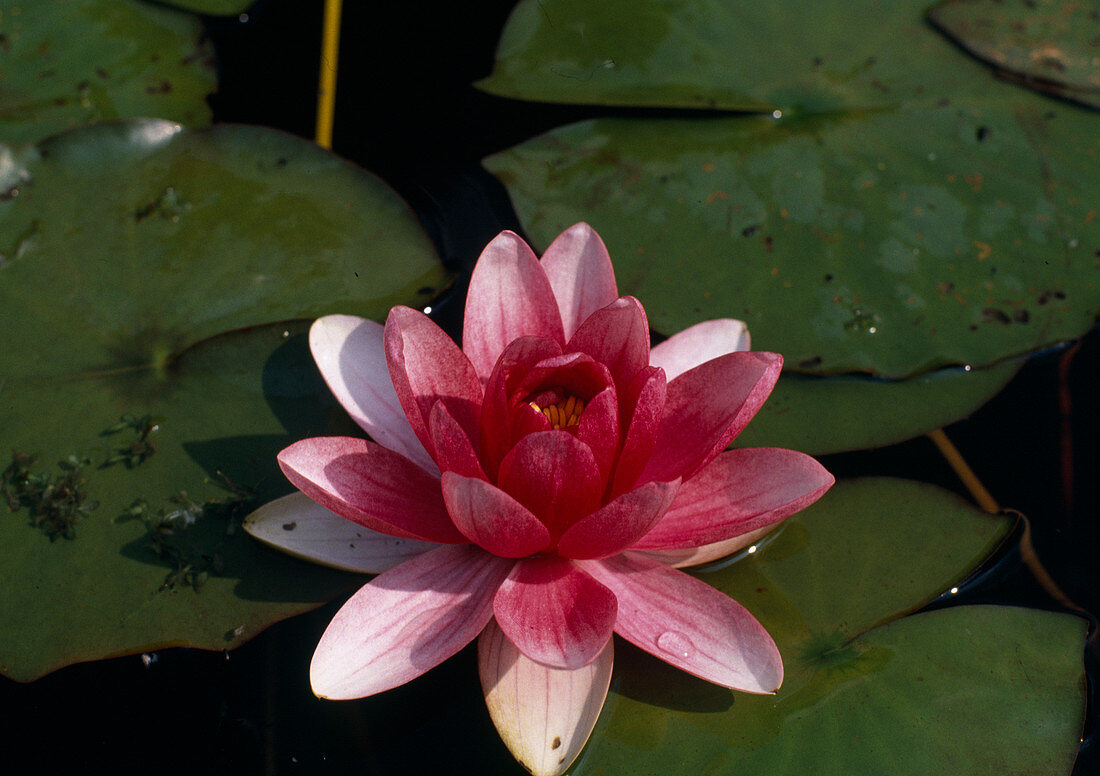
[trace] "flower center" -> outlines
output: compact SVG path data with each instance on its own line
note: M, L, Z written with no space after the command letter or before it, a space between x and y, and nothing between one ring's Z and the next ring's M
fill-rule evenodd
M560 429L578 424L580 416L584 409L585 405L583 401L573 396L570 396L566 399L544 407L534 402L528 403L534 410L543 414L550 421L552 429Z

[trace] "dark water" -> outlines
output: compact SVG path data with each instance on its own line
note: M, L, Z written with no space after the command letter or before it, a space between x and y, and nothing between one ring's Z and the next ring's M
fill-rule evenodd
M338 604L276 626L231 654L175 650L69 667L28 686L0 680L1 736L11 764L29 755L34 766L19 766L8 773L53 773L74 767L102 767L109 773L272 774L276 773L389 774L413 772L374 742L397 742L396 751L441 747L440 771L490 773L520 773L488 725L470 649L433 671L402 694L400 706L384 695L368 704L322 703L310 694L306 672L312 649ZM512 4L501 0L469 3L400 3L348 2L345 7L335 147L340 154L378 173L414 206L447 262L468 270L481 247L502 228L519 228L502 188L478 166L480 158L551 127L597 113L594 109L524 105L479 94L468 85L489 72L495 43ZM947 431L998 502L1030 516L1037 554L1067 597L1091 612L1100 608L1100 485L1100 334L1095 329L1076 350L1056 349L1035 357L1005 391L973 416ZM246 20L208 20L219 58L222 89L212 102L218 119L276 126L306 137L312 136L322 1L260 0ZM839 476L889 474L928 481L965 492L930 442L922 438L882 450L830 456L823 462ZM952 603L996 602L1059 610L1060 605L1035 582L1016 549L1008 550ZM1095 712L1090 714L1076 776L1100 773ZM437 306L441 325L456 331L461 298ZM444 731L454 727L454 735L420 742L420 730ZM1096 645L1085 651L1090 675L1096 676ZM465 723L450 727L436 719L447 714ZM1065 460L1074 475L1070 486L1062 474ZM1068 416L1060 402L1071 399Z

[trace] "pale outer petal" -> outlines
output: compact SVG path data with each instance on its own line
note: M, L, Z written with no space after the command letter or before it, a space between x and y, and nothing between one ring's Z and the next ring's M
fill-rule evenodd
M664 368L668 381L700 364L731 352L746 351L750 349L750 335L744 323L733 319L716 319L702 322L680 332L651 349L650 364Z
M341 570L372 574L381 573L421 553L440 546L435 543L383 534L345 519L318 504L299 491L269 502L247 516L243 523L244 530L259 541L295 557Z
M492 240L483 251L472 273L466 301L461 346L483 382L487 382L498 359L510 342L522 336L544 337L565 344L560 315L554 292L543 268L528 245L514 233L505 230Z
M613 664L613 641L609 641L595 660L582 668L570 670L548 668L526 658L504 635L495 622L489 622L478 642L479 673L490 715L503 741L515 758L535 776L558 776L566 771L580 754L595 725L607 695Z
M412 429L397 397L386 361L383 339L383 325L370 320L348 315L330 315L317 319L311 327L309 337L311 351L318 368L335 397L356 423L366 431L374 441L408 458L430 472L438 474L438 468Z
M443 662L476 638L492 617L492 598L513 565L513 561L492 556L471 545L447 545L422 554L374 578L349 599L332 620L318 644L310 666L310 682L317 697L338 700L360 698L400 686Z
M601 238L588 224L582 222L574 225L559 235L547 249L542 258L541 263L555 295L562 320L565 339L569 340L580 325L589 315L614 301L618 295L613 267L607 250Z
M706 583L641 554L624 553L618 556L598 561L574 561L577 565L613 591L618 601L615 633L671 665L720 686L758 694L773 694L783 682L782 658L774 641L762 625L745 607Z
M637 550L638 553L652 558L676 568L682 568L700 565L724 558L747 547L755 545L771 532L777 530L778 525L770 525L763 528L722 541L698 547L666 550Z

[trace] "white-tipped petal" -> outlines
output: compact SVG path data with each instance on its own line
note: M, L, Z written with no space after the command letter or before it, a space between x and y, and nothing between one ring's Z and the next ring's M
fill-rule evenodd
M744 323L733 319L716 319L702 322L680 332L651 349L650 364L664 368L668 381L705 362L732 352L746 351L750 349L750 335Z
M345 603L330 623L315 650L310 667L311 687L318 697L336 700L361 698L402 685L438 665L475 639L492 617L492 598L514 562L493 556L472 545L446 545L424 553L372 579Z
M569 340L588 316L616 300L618 293L612 262L603 241L591 226L585 223L578 223L561 233L549 246L540 261L555 295L563 323L565 340Z
M396 394L387 364L383 339L383 326L374 321L349 315L329 315L316 320L311 327L309 337L311 351L318 368L335 397L356 423L366 431L375 442L410 459L429 472L438 473L438 468L412 429Z
M264 505L246 517L243 524L244 530L260 541L295 557L342 570L374 574L381 573L415 556L441 545L432 542L396 537L374 531L344 518L319 505L300 492L295 492Z
M613 642L609 641L597 657L588 665L572 670L548 668L525 657L508 639L494 621L490 621L478 640L479 673L490 715L503 741L516 759L535 776L558 776L566 771L582 751L595 725L606 698L613 665Z
M657 550L639 550L638 552L675 568L691 567L711 562L728 556L757 543L771 532L777 530L777 526L771 525L760 529L725 540L693 548L688 548Z

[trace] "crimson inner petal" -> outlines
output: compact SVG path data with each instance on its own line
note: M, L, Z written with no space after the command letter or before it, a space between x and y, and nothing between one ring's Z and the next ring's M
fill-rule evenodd
M555 396L557 402L572 395L586 403L595 395L614 382L607 367L584 354L572 353L543 360L525 373L512 390L510 396L512 406L522 403L537 402L538 398L547 395Z

